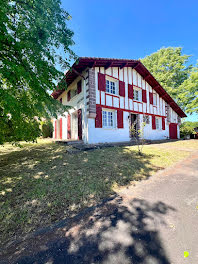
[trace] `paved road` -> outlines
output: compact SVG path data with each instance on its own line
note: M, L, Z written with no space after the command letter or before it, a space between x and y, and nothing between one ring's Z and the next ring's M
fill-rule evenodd
M165 171L159 173L147 180L139 183L134 187L122 190L116 197L111 199L101 206L80 216L70 223L55 230L36 237L21 245L15 250L15 254L11 253L13 249L10 249L9 260L4 263L55 263L59 264L64 263L90 263L127 264L131 263L138 264L198 264L198 154L194 153L191 157L171 168ZM189 251L189 256L184 259L184 251Z

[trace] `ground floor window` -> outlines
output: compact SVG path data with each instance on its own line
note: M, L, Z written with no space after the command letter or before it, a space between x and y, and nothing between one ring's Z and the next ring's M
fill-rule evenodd
M102 112L102 123L104 128L115 128L115 111L109 110L104 109Z
M150 118L149 115L144 115L143 120L143 121L145 124L149 124L150 122L149 123Z
M161 119L162 118L156 117L156 129L160 130L161 129L161 125L162 121L161 123Z

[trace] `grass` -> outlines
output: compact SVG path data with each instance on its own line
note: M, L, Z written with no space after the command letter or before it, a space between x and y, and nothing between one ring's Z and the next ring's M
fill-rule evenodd
M156 147L159 145L150 145L144 146L143 152L143 156L139 156L137 152L137 146L109 148L76 154L67 154L65 145L59 145L46 141L41 140L36 144L32 144L22 143L23 148L14 147L8 144L0 148L0 240L4 245L8 242L35 230L40 227L48 225L64 218L71 217L84 208L90 206L94 205L106 197L116 192L120 187L128 185L135 181L146 179L157 171L170 166L189 155L189 151L183 151L179 150L179 146L189 148L194 144L198 146L197 142L183 141L161 144L164 148ZM165 145L170 143L173 148L169 149L170 145Z

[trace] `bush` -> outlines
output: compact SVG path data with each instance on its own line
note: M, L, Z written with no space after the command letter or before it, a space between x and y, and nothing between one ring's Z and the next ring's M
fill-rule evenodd
M41 129L43 138L48 138L48 137L52 138L53 132L53 125L51 121L52 120L45 120L47 121L42 121L41 124Z

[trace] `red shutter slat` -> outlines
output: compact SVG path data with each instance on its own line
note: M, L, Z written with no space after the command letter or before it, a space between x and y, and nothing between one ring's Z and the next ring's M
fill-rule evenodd
M121 81L119 81L119 95L125 97L125 82Z
M78 94L81 93L82 89L82 81L80 80L77 84L77 92Z
M162 117L162 129L165 130L165 119L166 118Z
M102 91L106 91L106 86L105 75L101 73L98 73L98 90Z
M61 117L59 123L60 121L60 139L62 139L62 119Z
M156 129L156 123L155 116L152 116L152 129Z
M96 106L96 111L95 126L97 128L102 128L102 107L100 106Z
M71 118L69 114L68 113L67 120L67 139L71 139Z
M57 120L55 120L55 140L57 137Z
M71 97L71 91L68 91L67 96L67 101L70 101Z
M119 128L123 128L123 110L119 109L117 111L117 127Z
M153 104L153 94L154 93L150 92L149 93L150 104Z
M147 102L146 91L147 90L142 90L142 100L145 104Z
M128 85L128 97L129 99L133 99L133 85L129 84Z

